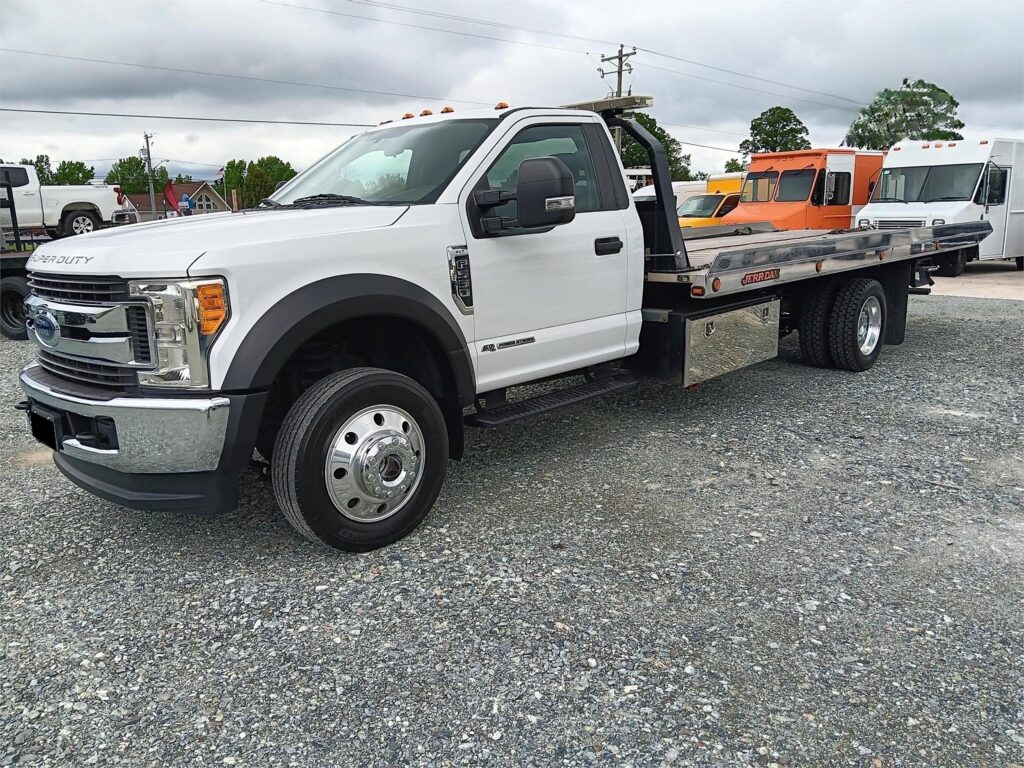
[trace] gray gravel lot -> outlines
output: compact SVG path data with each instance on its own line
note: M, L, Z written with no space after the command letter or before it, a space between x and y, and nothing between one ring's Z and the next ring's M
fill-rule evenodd
M215 519L126 511L73 488L27 436L14 373L32 355L27 343L0 346L0 464L3 474L0 565L0 764L159 766L576 765L1010 766L1024 759L1024 302L912 297L907 345L886 348L877 367L862 375L797 366L796 337L783 340L783 357L686 392L651 384L599 403L499 431L470 433L467 461L452 466L438 505L419 532L383 551L357 556L328 553L295 536L275 510L271 489L249 474L238 512Z

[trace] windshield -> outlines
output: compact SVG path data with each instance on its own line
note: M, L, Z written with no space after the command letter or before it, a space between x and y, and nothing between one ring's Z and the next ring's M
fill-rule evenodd
M468 157L480 144L496 124L498 120L483 119L479 120L455 120L417 125L404 125L357 135L270 197L273 202L285 205L317 195L343 196L373 203L410 204L432 203L438 197Z
M677 216L683 218L703 218L712 217L719 204L723 197L722 195L707 194L705 195L698 195L687 199L677 208Z
M816 173L813 169L800 170L783 172L778 187L778 191L775 198L776 202L787 202L806 201L809 197Z
M959 164L954 165L883 168L879 182L875 185L870 202L932 202L942 200L968 200L972 197L982 170L982 164Z
M741 202L765 202L771 200L778 177L778 173L773 171L747 173L741 196Z

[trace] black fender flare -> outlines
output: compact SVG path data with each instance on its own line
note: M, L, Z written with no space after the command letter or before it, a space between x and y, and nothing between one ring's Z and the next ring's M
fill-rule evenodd
M439 299L423 288L400 278L376 274L357 273L326 278L304 286L281 299L262 316L249 331L233 356L221 388L225 392L236 392L266 390L292 354L316 334L341 322L361 317L384 316L408 320L420 326L438 342L451 367L459 404L465 406L472 403L475 395L475 381L468 345L455 319Z

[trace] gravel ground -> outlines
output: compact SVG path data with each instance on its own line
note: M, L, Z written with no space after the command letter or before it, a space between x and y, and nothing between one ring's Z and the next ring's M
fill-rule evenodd
M0 764L159 766L579 765L1008 766L1024 762L1024 397L1022 386L1024 302L912 297L907 345L887 348L874 370L858 375L796 366L796 337L784 340L782 358L686 392L651 384L599 403L499 431L470 433L467 461L452 468L436 508L419 532L383 551L357 556L328 553L297 538L277 514L269 487L249 474L238 512L212 519L121 510L70 486L26 435L13 374L32 352L25 343L0 346L3 513L0 519Z

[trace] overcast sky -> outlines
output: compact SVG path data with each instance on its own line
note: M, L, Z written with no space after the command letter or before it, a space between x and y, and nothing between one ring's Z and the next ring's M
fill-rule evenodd
M855 103L866 104L879 89L898 87L903 77L929 79L957 97L967 139L997 136L1024 137L1024 1L836 2L591 2L360 0L206 0L128 1L0 0L0 48L409 95L393 96L234 79L0 52L0 107L369 124L449 103L459 110L503 100L513 105L555 105L605 96L612 81L600 78L598 59L620 42L765 80L758 80L642 51L630 60L635 70L625 78L634 93L655 96L654 117L687 127L666 126L679 140L734 150L759 112L775 104L790 106L808 126L814 146L837 146L858 109ZM155 134L154 158L167 160L170 171L211 178L227 159L276 154L302 169L358 128L189 122L149 119L0 113L0 157L8 161L45 152L54 161L82 158L104 175L111 159L139 152L143 131ZM720 171L731 153L687 145L695 170ZM403 11L394 6L481 19L507 26L484 25ZM511 29L508 24L561 35Z

